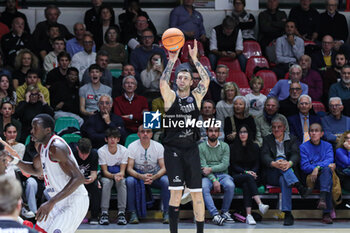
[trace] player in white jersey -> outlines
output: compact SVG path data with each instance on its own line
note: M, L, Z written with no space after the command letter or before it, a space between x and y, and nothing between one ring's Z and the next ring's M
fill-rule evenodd
M40 143L39 150L39 155L34 156L33 163L24 162L16 158L11 156L11 163L16 165L27 173L37 176L44 175L46 188L50 196L50 200L41 205L37 212L36 217L37 223L35 229L44 233L72 233L76 231L88 211L89 201L88 194L84 186L83 186L85 179L81 172L79 171L77 163L67 143L60 137L54 134L54 127L55 123L53 118L47 114L38 114L32 121L32 136L33 140Z

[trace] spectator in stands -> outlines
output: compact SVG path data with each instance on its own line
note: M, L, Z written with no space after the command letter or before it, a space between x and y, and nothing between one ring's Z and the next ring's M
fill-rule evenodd
M111 188L115 185L117 191L118 197L118 206L117 225L126 225L127 223L125 216L125 212L127 201L127 190L125 178L125 173L128 162L128 158L130 154L129 150L123 146L119 144L121 134L118 129L107 128L105 135L105 140L107 144L98 149L99 164L101 167L102 175L101 182L102 184L101 215L99 222L100 225L109 225L109 215L108 213L111 195Z
M256 22L255 18L253 14L249 13L244 9L246 5L246 0L234 0L233 2L233 6L232 17L236 17L239 21L238 28L241 30L243 39L246 40L256 40L254 30Z
M107 30L104 36L104 43L99 50L103 50L107 52L109 57L109 62L112 63L120 63L125 64L128 59L128 55L124 45L120 42L120 32L118 28L114 26L110 26Z
M162 54L158 53L154 53L154 54L150 56L148 60L146 69L143 70L140 75L143 86L147 89L143 92L147 99L151 101L156 98L161 96L160 95L159 81L164 69L164 61L162 58Z
M252 93L250 93L245 96L247 99L249 103L249 114L255 117L263 112L264 106L264 104L266 100L266 96L260 93L264 86L264 82L262 78L258 76L254 76L250 81L249 84L252 91Z
M137 87L137 82L134 76L128 76L123 79L122 85L124 90L124 94L115 98L113 103L114 113L117 115L122 117L125 124L126 129L128 132L128 134L137 132L138 128L143 122L143 111L148 111L148 106L147 99L144 97L136 94L135 91Z
M91 215L89 222L92 225L98 225L98 216L100 207L101 197L101 191L99 187L99 182L97 178L98 164L99 157L96 151L92 149L91 141L87 138L81 138L77 143L73 143L69 144L70 147L78 164L80 170L83 174L85 178L84 186L87 190L89 194Z
M67 75L65 77L50 88L50 93L51 105L55 112L54 118L57 120L60 117L72 117L78 120L80 126L85 122L79 115L79 109L76 107L79 106L79 90L78 71L75 67L71 67L66 71Z
M282 79L277 82L268 95L269 96L274 96L278 98L279 100L283 100L287 98L288 96L288 92L287 92L290 87L291 83L301 83L302 93L303 94L308 94L308 86L305 84L300 82L300 81L302 77L302 69L299 65L295 64L289 68L289 79Z
M335 157L336 167L337 174L340 180L342 189L347 190L345 191L350 191L350 152L349 154L350 148L350 131L345 131L341 136L338 141L337 146Z
M124 143L126 136L126 132L124 127L124 123L121 117L118 116L111 112L112 106L112 98L106 94L102 94L99 99L98 106L99 111L87 119L81 129L84 136L88 138L92 141L92 146L97 149L101 147L105 144L105 131L109 128L117 128L121 134L121 142Z
M258 206L261 213L264 214L268 211L269 205L263 204L258 193L257 185L262 181L259 175L258 175L260 159L260 149L258 145L254 143L250 133L251 131L248 126L243 124L237 130L239 136L235 139L233 144L230 147L230 164L229 171L233 178L236 186L243 189L243 194L244 206L247 214L246 221L249 225L255 225L256 221L251 214L252 203L252 199L254 199Z
M75 23L73 27L74 33L74 38L71 39L67 41L66 46L66 50L70 55L72 57L77 53L84 50L84 42L83 42L85 34L90 33L86 31L86 27L83 23L77 22L79 23ZM96 47L94 44L92 50L94 52L96 52Z
M139 0L126 0L128 1L124 1L124 7L125 13L120 14L118 18L119 19L119 23L122 32L127 31L134 27L135 23L137 20L138 16L143 16L146 18L148 26L147 27L151 29L154 33L154 35L157 35L157 31L153 23L147 13L140 8L139 4Z
M4 100L1 102L0 117L0 137L3 139L5 139L4 127L8 124L14 125L16 127L16 131L17 131L15 139L18 141L21 137L21 130L22 126L21 122L14 118L13 115L15 111L15 107L14 102Z
M53 51L50 52L45 56L43 66L46 72L47 73L58 66L59 65L58 58L58 54L65 51L65 42L63 38L61 37L56 37L53 41L52 45Z
M15 89L13 88L12 81L10 77L4 74L0 75L0 99L3 100L12 101L10 102L16 103L17 99L17 97Z
M37 52L40 56L41 61L44 61L46 56L49 52L53 51L53 47L54 39L58 37L61 37L58 24L51 24L53 25L49 25L48 28L47 35L48 33L48 39L39 44L38 43L37 49L36 47Z
M27 88L29 85L33 85L37 86L38 89L39 87L40 93L40 98L42 97L45 99L43 100L39 99L49 105L50 105L50 94L48 89L41 84L38 72L34 70L28 70L25 80L25 83L17 88L16 92L17 98L17 104L22 101L24 101L28 99L27 95L26 97L27 92Z
M280 104L279 113L287 117L297 114L298 114L299 111L297 107L297 102L302 93L302 90L301 83L291 83L290 86L289 90L289 94L288 98L284 99L285 100L280 101L279 106Z
M193 71L192 72L192 85L190 86L190 90L192 91L197 88L197 87L201 80L200 76L197 70ZM210 93L208 91L203 98L203 100L211 99ZM176 74L176 71L175 72Z
M130 175L126 180L128 197L127 200L128 211L130 211L131 215L129 223L134 224L139 223L138 216L144 218L146 203L141 201L137 191L141 191L141 195L147 195L140 190L143 189L139 186L145 184L145 189L148 190L152 187L162 190L160 195L163 206L163 223L169 223L169 217L168 210L169 206L170 192L168 189L169 183L164 162L164 147L159 143L151 139L153 134L151 129L144 129L142 125L139 125L137 133L140 139L136 140L128 146L129 154L127 169L128 174ZM141 205L140 209L136 207L136 201Z
M165 65L166 67L166 55L163 49L155 45L153 45L154 39L154 35L151 29L145 29L142 33L142 45L131 52L130 57L130 62L134 67L136 72L136 76L139 82L140 73L147 67L147 65L148 59L155 53L160 53L163 61L165 61L164 67Z
M320 23L321 27L319 29L319 40L321 40L325 35L329 35L332 36L335 42L334 45L337 51L347 40L348 36L348 26L347 21L344 15L339 13L337 10L338 2L338 0L327 0L326 3L326 11L320 14Z
M29 33L25 31L24 26L25 23L22 17L17 17L13 19L12 24L11 31L3 36L1 39L1 47L2 51L4 54L4 58L5 64L14 67L15 63L15 59L17 55L20 50L25 48L30 49L32 49L32 39Z
M325 141L320 140L324 133L322 127L319 123L312 123L309 128L310 140L300 145L300 166L302 171L307 177L307 185L313 187L316 183L319 184L320 190L320 199L318 203L317 208L323 210L323 217L322 222L326 224L332 224L333 221L330 215L333 208L332 199L332 186L333 188L332 172L335 168L334 157L333 149L331 144Z
M275 97L268 97L265 102L264 105L263 113L259 115L254 118L256 126L256 143L261 147L263 142L263 138L268 135L272 133L271 122L274 117L277 116L281 117L285 122L286 130L289 134L289 129L288 122L285 116L281 114L278 113L279 107L279 102L277 98Z
M285 24L287 20L287 16L285 12L281 10L278 9L279 1L277 0L268 0L267 3L267 9L259 13L258 19L259 29L259 33L258 40L263 52L265 52L265 48L274 40L283 35L285 31Z
M125 64L124 66L123 64L122 72L120 76L113 79L112 97L114 98L123 94L124 93L123 88L122 82L125 77L130 76L134 76L134 78L136 74L133 65L129 64ZM136 93L138 93L138 89L140 88L136 88Z
M102 70L102 75L100 79L101 83L107 86L112 88L112 80L113 78L111 73L109 69L107 69L109 61L109 57L107 52L103 50L100 50L96 55L96 63ZM81 81L81 85L84 85L91 82L90 72L87 68L84 73Z
M233 101L235 97L240 95L239 89L236 83L232 82L228 82L223 85L223 87L221 91L221 99L216 105L216 118L222 122L224 122L225 118L233 116Z
M86 26L87 31L93 32L92 31L92 30L95 26L99 24L100 16L100 7L102 6L103 2L103 0L91 0L93 7L86 11L84 17L84 23Z
M294 218L291 212L292 208L292 186L296 187L303 198L311 192L311 190L304 187L299 181L294 172L300 160L300 158L297 140L293 135L289 135L286 131L285 119L277 116L272 119L272 133L264 138L263 145L261 153L263 166L266 173L266 180L267 184L278 186L281 188L282 196L282 204L281 209L285 214L284 221L284 225L288 226L294 224Z
M11 74L10 70L12 71L12 68L10 66L6 65L4 65L3 60L3 54L1 50L0 51L0 75L4 74L9 76L12 77L12 73Z
M226 16L221 24L214 27L211 32L210 45L210 52L209 57L211 64L212 69L216 70L217 61L221 58L226 57L224 58L238 59L240 64L241 70L245 71L246 59L244 55L242 54L243 50L243 41L242 32L238 26L238 19L234 18L230 16Z
M13 20L18 17L22 18L24 22L24 29L29 35L30 33L30 29L27 20L26 15L18 11L16 5L16 1L14 0L6 0L6 6L5 11L1 12L1 14L0 21L7 25L8 29L9 27L10 29L13 24Z
M16 117L21 121L22 125L21 139L20 142L24 142L30 133L32 127L31 124L32 120L37 114L42 113L46 113L52 116L54 115L53 109L49 106L44 95L41 91L37 84L29 84L25 90L25 99L20 101L17 106L15 112Z
M324 136L325 140L334 144L335 145L339 139L340 136L346 131L350 130L350 118L341 114L344 108L341 98L337 97L331 97L329 100L329 114L321 119L322 121L322 125L324 129Z
M246 124L249 128L252 131L248 132L252 135L253 140L257 139L256 138L256 127L254 119L250 114L249 116L249 103L247 99L243 96L236 96L233 101L233 109L234 113L233 116L226 117L224 122L224 126L225 140L227 143L232 144L237 135L237 128L239 128L242 124Z
M221 226L225 222L230 223L234 222L229 211L234 194L235 185L232 177L228 173L228 169L230 162L230 150L228 144L222 141L220 142L218 138L220 134L220 127L208 127L206 131L208 139L198 145L202 172L204 176L202 179L203 195L205 204L212 218L213 223ZM211 193L212 189L216 193L224 193L223 201L221 209L221 216L215 205Z
M49 36L47 33L49 30L50 25L52 25L57 24L59 29L59 35L68 40L74 37L73 36L66 27L66 26L57 22L58 18L59 17L61 13L58 7L54 5L48 5L45 9L45 16L46 20L38 23L33 33L33 40L35 44L36 42L36 47L39 48L41 43L42 43L49 40ZM41 55L42 59L43 58L45 57Z
M207 41L205 29L203 23L203 18L201 13L194 9L193 4L195 0L184 0L182 5L175 8L171 11L169 21L169 28L175 27L179 29L184 33L186 40L191 39L195 39L205 44Z
M295 136L296 137L299 145L306 142L310 140L310 126L315 123L321 124L321 120L320 120L319 116L311 114L310 110L312 109L312 100L310 96L306 95L301 95L298 100L298 104L297 104L299 111L299 113L288 117L288 121L290 130L290 134Z
M209 89L210 95L215 104L221 100L221 91L224 85L229 74L229 69L226 65L222 64L217 65L217 66L215 74L216 74L216 77L213 77L211 81L210 82Z
M323 82L321 77L319 73L311 68L311 60L310 56L306 55L302 55L299 61L299 64L302 69L302 77L300 81L303 83L307 84L308 88L308 93L312 100L316 101L320 101L322 96L322 92Z
M17 89L18 87L19 86L24 84L27 73L30 69L35 70L39 69L39 64L38 59L30 50L26 49L21 49L15 59L15 63L14 65L15 69L12 75L13 83L14 88Z
M81 83L83 76L83 75L86 69L95 62L96 58L96 54L93 50L94 43L93 38L91 34L85 34L83 40L83 44L84 50L76 53L72 58L72 61L71 66L77 68L79 72L79 80Z
M350 66L348 65L344 65L341 70L341 81L336 83L332 84L329 91L329 98L334 97L339 97L343 100L345 100L350 99Z
M215 118L216 109L215 108L215 104L212 100L208 99L202 101L201 109L201 113L198 118L198 121L203 121L215 120L217 123L219 120ZM201 137L200 142L204 142L207 141L208 137L207 136L207 130L205 127L201 127L203 128L200 128L200 135ZM222 141L224 141L223 122L220 121L221 127L218 128L220 129L219 132L218 139Z
M329 91L331 85L341 81L341 73L342 67L348 63L346 56L342 53L338 53L335 57L335 63L331 66L333 67L328 68L326 72L324 73L323 78L323 98L324 102L328 103Z
M93 64L89 66L89 75L91 78L91 82L86 84L79 89L80 103L80 113L85 117L87 117L95 114L95 112L99 110L98 106L97 104L100 97L104 94L112 95L111 94L112 91L110 87L105 85L100 82L102 75L103 70L100 66L96 64Z
M277 65L273 69L279 79L283 79L288 71L291 64L296 64L301 57L304 53L304 40L296 35L297 30L296 29L295 22L291 21L287 21L285 25L285 35L277 38L276 43L276 57Z
M106 5L102 5L99 9L100 12L99 15L100 16L99 23L94 25L91 32L93 33L97 51L99 50L102 45L102 44L106 42L104 36L108 28L112 26L117 27L118 27L115 23L115 17L113 8Z
M150 29L149 24L149 20L145 17L147 16L139 15L134 23L134 26L129 28L125 28L121 33L122 37L122 42L127 45L128 45L129 51L132 51L137 48L141 46L142 42L142 32L147 29L149 29L152 31L153 35L157 35L155 29L154 30ZM157 38L154 38L155 41L157 41Z
M312 62L312 69L319 71L322 74L329 68L334 64L336 53L333 48L334 48L334 42L333 37L329 35L325 35L322 39L322 45L321 50L318 50L311 54Z
M311 2L311 0L300 0L300 5L296 6L292 8L289 14L289 19L295 22L296 26L296 35L306 41L315 41L318 37L318 33L320 26L320 15L318 12L314 7L310 6Z
M49 88L51 92L51 90L50 87L59 82L63 82L66 80L67 72L71 62L71 58L68 52L62 51L57 56L58 66L50 71L47 75L46 77L46 81L45 83L47 88Z

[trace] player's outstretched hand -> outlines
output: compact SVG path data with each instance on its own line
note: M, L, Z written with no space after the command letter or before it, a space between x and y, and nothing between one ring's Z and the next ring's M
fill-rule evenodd
M192 49L190 45L188 45L189 54L191 57L193 61L194 61L198 60L197 56L198 50L197 44L197 40L194 40L194 46Z
M169 53L169 61L177 62L176 61L179 55L180 49L174 52L170 51L168 51Z
M36 216L36 220L40 222L41 221L46 221L48 216L50 212L53 208L54 207L54 203L50 201L46 201L48 202L43 203L38 210Z

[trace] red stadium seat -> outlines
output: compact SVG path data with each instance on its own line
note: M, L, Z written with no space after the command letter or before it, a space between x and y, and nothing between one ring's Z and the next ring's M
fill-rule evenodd
M200 56L200 61L202 65L210 71L212 71L211 65L209 60L208 57L204 56L202 56L201 58Z
M266 58L262 56L256 56L258 57L252 56L254 57L249 58L246 65L246 75L249 80L250 80L254 70L257 66L261 67L265 67L269 68L269 64Z
M315 45L317 44L313 41L304 41L304 46L306 47L308 45Z
M318 101L312 101L312 105L315 112L315 113L322 112L326 112L326 109L324 105L322 105L324 104Z
M249 41L244 41L243 44L244 50L243 48L243 53L247 59L248 59L253 56L262 56L262 53L261 48L258 42L251 40L247 40Z
M240 71L241 71L240 63L239 63L238 59L235 59L222 57L218 60L217 65L222 64L226 65L229 69L229 72Z
M253 92L252 91L250 88L240 88L240 93L243 97L244 96Z
M281 188L276 186L266 185L266 187L268 191L268 193L274 194L279 193L281 193ZM299 193L297 189L293 187L292 190L292 194L297 194Z
M180 53L180 60L183 62L187 62L189 60L188 55L188 45L190 45L192 49L194 45L194 40L189 40L187 41L186 41ZM198 53L200 57L205 55L204 48L201 42L197 41Z
M267 96L270 92L272 89L273 88L265 88L261 90L260 93L261 93Z
M242 71L235 71L233 72L229 72L229 76L226 80L226 82L235 82L238 86L240 88L249 88L249 84L247 79L245 75Z
M275 73L273 71L269 70L261 70L256 73L256 76L258 76L262 78L264 82L264 88L273 88L277 82L277 77Z

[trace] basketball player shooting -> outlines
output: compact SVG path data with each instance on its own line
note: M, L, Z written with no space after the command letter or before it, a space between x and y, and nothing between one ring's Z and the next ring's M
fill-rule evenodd
M163 143L165 149L164 156L167 173L169 180L169 189L171 194L169 204L169 220L171 233L176 233L178 225L179 208L185 183L190 190L193 202L194 213L197 226L197 233L202 233L204 226L204 218L205 210L202 192L202 178L199 153L197 143L199 136L199 129L195 127L181 127L179 126L166 128ZM175 93L170 87L169 83L171 72L179 54L179 49L175 52L169 51L169 61L160 79L160 89L164 102L165 114L164 118L166 122L184 122L189 119L197 119L200 111L201 102L207 91L210 80L208 74L203 66L198 60L197 55L198 51L197 46L197 42L195 39L193 49L188 45L189 53L200 76L201 80L196 88L191 92L190 90L193 80L191 71L186 69L180 70L176 73L176 83L178 88Z
M15 157L9 154L11 163L16 165L22 170L32 175L37 176L44 175L45 186L51 199L41 205L37 212L36 217L37 222L35 229L40 232L54 233L75 232L79 226L88 211L89 201L88 195L84 185L85 178L79 170L77 163L67 143L60 137L54 134L54 129L55 123L53 118L47 114L38 114L32 121L32 137L34 141L40 143L39 150L39 154L35 156L32 163L22 161Z

